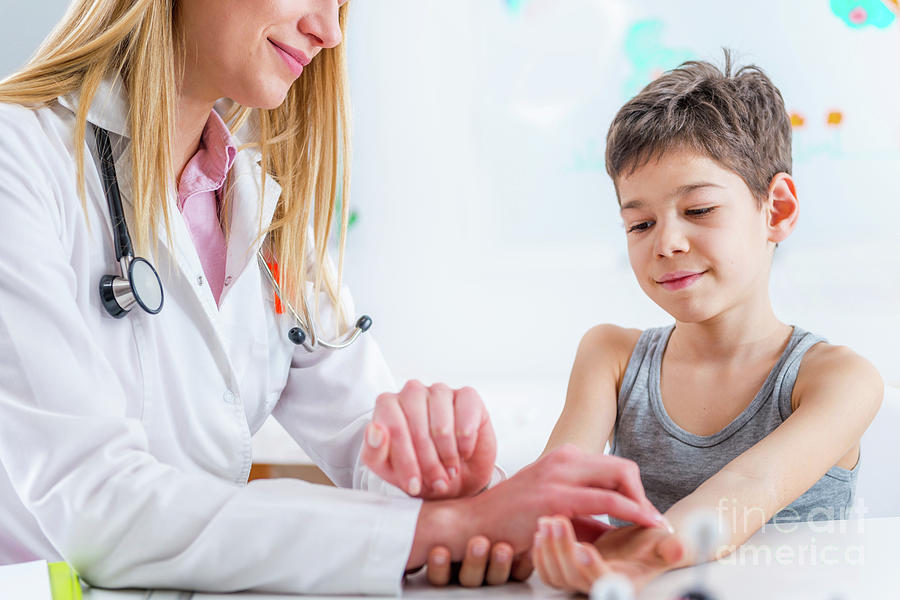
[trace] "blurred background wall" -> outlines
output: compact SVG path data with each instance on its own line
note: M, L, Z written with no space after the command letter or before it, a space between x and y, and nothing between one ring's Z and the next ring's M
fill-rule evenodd
M612 322L641 328L668 323L671 319L642 294L629 269L614 193L603 164L606 129L619 106L661 72L694 57L721 63L723 46L734 50L738 62L761 65L780 88L794 124L794 172L801 202L800 226L776 253L771 288L778 316L850 347L873 361L889 384L900 385L900 181L900 17L895 0L761 0L754 2L628 0L353 0L348 38L354 126L353 219L345 278L353 290L358 310L374 317L374 329L399 383L408 378L472 385L482 392L501 434L501 463L516 469L539 452L562 405L568 374L580 336L595 323ZM68 5L60 0L24 3L2 0L0 76L22 64ZM262 456L289 457L284 444L261 442Z

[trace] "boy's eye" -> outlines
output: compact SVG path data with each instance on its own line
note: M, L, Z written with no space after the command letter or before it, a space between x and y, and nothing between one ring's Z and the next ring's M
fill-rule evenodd
M627 228L627 233L646 231L652 224L652 221L645 221L643 222L635 223Z
M685 211L685 214L689 216L702 216L707 215L714 211L716 207L712 206L714 207L709 207L693 209L689 209Z

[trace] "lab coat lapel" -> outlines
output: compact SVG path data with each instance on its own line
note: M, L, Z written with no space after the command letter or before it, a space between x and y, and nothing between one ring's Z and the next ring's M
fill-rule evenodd
M207 320L201 326L207 327L210 347L230 385L236 388L238 372L234 366L242 364L248 345L236 342L216 303L205 277L200 259L187 226L178 208L174 186L170 187L163 201L167 203L172 238L170 246L165 223L162 217L157 227L159 247L170 255L171 261L153 260L160 272L167 284L184 286L200 306ZM262 242L257 235L270 224L282 189L267 173L265 191L260 211L260 186L262 170L259 164L260 153L253 147L238 151L233 167L230 226L226 253L226 275L232 283L241 276L249 264L255 264L254 256ZM129 104L121 78L106 78L99 86L88 112L88 122L109 130L124 211L130 222L134 223L131 142L128 121ZM80 93L74 92L59 98L59 103L75 112L79 104ZM235 135L240 143L242 137L256 135L256 128L245 126ZM232 285L223 287L219 305L223 305ZM230 107L230 103L220 103L216 108L222 115ZM88 146L94 149L93 135L88 131Z
M230 389L237 389L238 382L232 358L228 350L231 340L222 322L218 307L207 282L200 259L188 228L177 206L174 188L170 187L169 192L164 200L167 204L172 238L169 245L164 218L160 217L157 227L160 255L152 261L159 271L165 285L177 285L190 291L188 292L200 306L205 319L197 325L202 329L206 329L205 336ZM118 177L124 212L133 223L133 189L131 177ZM117 173L132 173L132 161L129 139L115 160ZM162 253L168 253L170 260L162 260Z
M238 152L233 167L232 190L226 260L226 280L236 280L251 263L255 266L255 255L263 241L258 235L270 225L281 193L281 188L271 176L266 175L265 193L260 207L260 195L262 169L258 163L260 156L258 152L252 149L246 149ZM230 290L230 286L225 286L220 297L220 304L223 304Z
M201 307L206 320L210 345L232 389L237 389L252 346L247 341L246 323L240 323L242 316L233 312L240 307L232 306L227 297L241 276L261 276L244 272L250 264L256 269L255 253L263 241L255 239L270 223L282 190L272 177L267 175L265 194L260 212L260 186L261 168L257 163L260 154L252 149L244 149L237 154L233 165L230 232L227 239L226 262L226 281L232 283L224 286L217 304L205 277L200 259L189 230L176 204L176 191L171 187L167 199L172 235L172 248L168 244L164 221L158 224L159 245L169 252L178 271L172 277L188 288ZM126 213L133 213L131 177L121 177L123 204L127 204ZM122 172L131 174L132 162L129 142L116 162Z
M257 164L258 154L250 148L237 153L232 169L231 186L230 224L227 237L226 263L225 268L226 278L220 298L218 316L222 323L224 330L234 332L236 339L229 340L230 356L238 378L244 377L251 350L251 338L266 328L263 323L248 323L245 300L248 294L271 293L271 288L262 282L255 255L262 242L258 237L269 225L281 193L280 186L267 174L264 197L260 201L260 193L262 170ZM258 329L252 332L247 331L248 327Z
M210 349L230 387L237 390L237 378L232 359L229 353L230 341L228 333L222 323L216 303L205 277L200 260L189 231L177 206L174 186L169 186L168 192L162 200L167 206L172 237L170 246L165 222L161 215L157 228L160 253L166 252L172 260L164 261L158 256L151 260L160 272L165 286L182 285L199 304L206 319L199 326L207 330L205 334L209 342ZM127 117L129 108L124 86L119 78L108 78L99 85L88 112L88 123L102 127L111 133L111 143L124 212L129 223L134 223L131 141ZM76 113L80 100L80 92L74 92L58 98L59 103ZM96 147L90 128L86 140L90 149L95 153ZM101 212L108 214L105 197L97 199L104 204ZM111 225L107 219L106 226L112 239Z

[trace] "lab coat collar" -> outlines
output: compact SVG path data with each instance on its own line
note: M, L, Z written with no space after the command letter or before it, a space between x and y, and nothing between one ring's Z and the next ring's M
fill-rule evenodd
M267 173L262 211L258 205L262 169L259 163L261 156L258 148L250 147L239 150L233 165L232 177L234 188L228 257L230 263L240 258L245 263L255 252L253 241L259 232L270 225L281 192L281 186ZM130 141L130 132L128 123L129 103L122 78L110 76L102 80L93 99L87 115L88 122ZM115 159L119 172L131 173L131 157L127 144L114 145ZM77 112L81 97L80 89L58 98L59 103L73 112ZM251 118L247 124L234 133L235 139L242 144L249 140L246 136L258 135L254 122ZM132 202L132 193L130 177L120 177L123 201L130 206ZM216 103L215 110L223 117L234 104L229 100L224 99ZM161 240L165 241L164 226L161 230ZM173 201L170 209L178 210Z
M236 279L254 256L261 243L257 235L270 225L282 189L273 177L266 175L265 194L260 208L260 188L262 177L262 169L259 163L261 156L257 147L247 147L237 151L230 178L233 189L226 261L226 275ZM128 118L130 106L122 78L110 76L101 81L88 111L87 121L123 138L124 143L113 142L114 159L119 174L132 172ZM200 261L195 252L189 250L190 243L180 239L190 235L177 219L172 223L176 247L172 249L183 271L192 272ZM232 135L242 145L259 134L253 118ZM119 176L119 182L123 205L133 208L133 193L131 176ZM80 102L80 90L58 97L59 104L76 113ZM213 107L221 116L226 115L234 102L223 98ZM170 215L178 215L174 185L166 199ZM167 246L165 223L160 222L158 229L160 243ZM228 290L227 286L220 297L220 303L224 300Z
M122 80L118 77L107 77L101 81L93 98L87 116L87 121L117 135L130 138L128 123L128 101ZM80 104L81 90L79 89L62 96L58 97L58 103L76 113Z

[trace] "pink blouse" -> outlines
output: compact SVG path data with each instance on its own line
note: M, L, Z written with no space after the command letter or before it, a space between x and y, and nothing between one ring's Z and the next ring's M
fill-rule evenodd
M201 135L200 145L183 170L178 189L178 206L190 232L208 282L217 304L221 295L225 275L226 241L219 217L220 199L228 172L233 164L238 149L227 127L217 113L212 110Z

